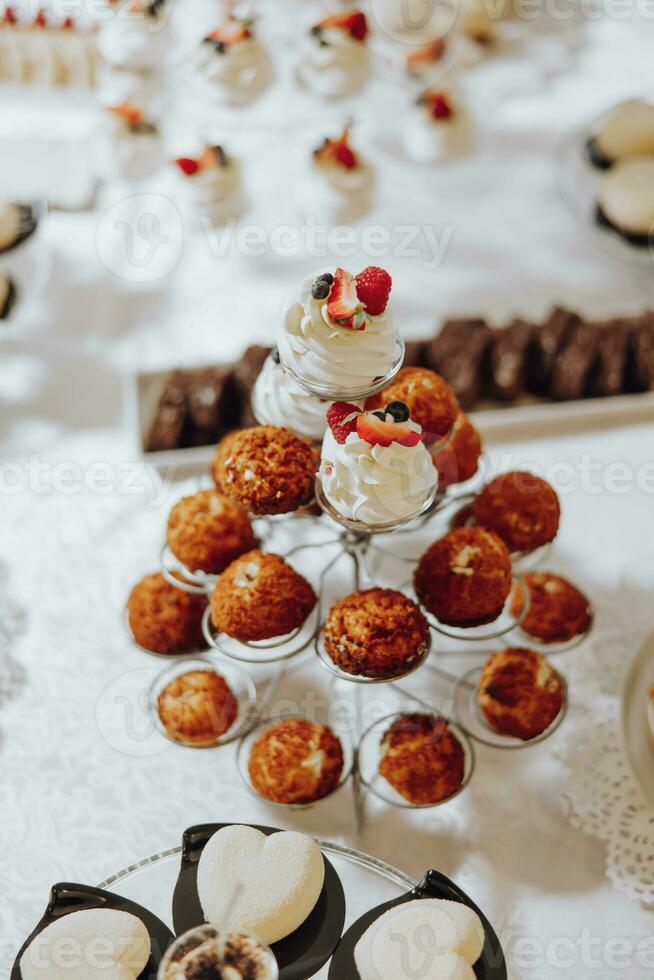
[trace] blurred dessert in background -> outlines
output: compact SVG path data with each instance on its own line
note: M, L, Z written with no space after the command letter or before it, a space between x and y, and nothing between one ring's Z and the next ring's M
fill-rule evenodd
M404 141L407 154L410 158L420 163L436 162L464 152L469 144L470 130L468 118L458 99L455 98L450 88L440 87L433 87L425 90L418 96L408 114L408 118L404 130Z
M99 135L98 160L98 168L102 176L108 178L116 177L127 180L139 180L156 173L163 161L161 135L157 124L145 118L144 111L133 102L125 102L120 104L107 107L102 117Z
M438 489L442 493L451 486L465 482L473 477L478 471L482 448L482 442L480 434L465 414L461 412L457 418L451 440L441 449L437 443L432 449L432 458L438 473Z
M189 653L206 648L202 627L202 618L209 602L205 596L190 593L174 586L158 571L146 576L133 587L127 605L128 622L134 641L140 646L154 653L165 654Z
M256 421L260 424L286 428L296 435L316 443L321 442L327 426L326 411L330 403L306 392L282 366L278 353L275 349L267 358L256 380L252 394L252 407Z
M170 49L171 40L168 22L169 8L166 0L128 0L119 4L107 0L98 34L98 49L104 61L110 68L139 73L160 72Z
M97 59L96 36L94 31L81 29L79 24L71 16L55 19L43 9L38 10L33 20L29 23L18 15L16 6L6 6L0 21L0 81L17 83L88 88L94 85Z
M654 156L654 104L641 99L633 99L624 102L617 106L605 117L597 130L587 143L587 150L591 162L600 169L607 169L618 161L629 157Z
M361 10L349 9L327 15L312 27L301 44L297 69L298 77L305 86L316 94L330 98L351 95L360 90L367 81L370 69L367 40L368 26L365 14Z
M202 41L197 63L198 72L210 83L213 93L227 104L241 104L249 102L263 94L272 82L273 68L270 56L265 46L256 37L256 21L251 18L230 16L225 24L211 31Z
M180 180L179 185L182 192L182 201L185 211L190 215L208 222L213 225L223 224L239 215L243 207L243 201L240 166L237 160L227 155L222 146L206 146L198 157L185 156L177 158L175 162Z
M21 245L34 234L37 228L38 222L34 208L30 205L0 200L0 253L7 253Z
M346 223L356 220L370 210L373 202L375 183L375 175L373 167L351 143L350 127L346 127L338 137L325 139L313 152L308 179L303 189L303 206L310 213L319 215L335 224Z

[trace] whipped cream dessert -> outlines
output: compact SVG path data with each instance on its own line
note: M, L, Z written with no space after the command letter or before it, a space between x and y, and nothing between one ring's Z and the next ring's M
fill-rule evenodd
M416 957L428 949L430 953L429 980L474 980L473 966L481 955L485 939L482 922L475 911L462 903L443 899L421 899L404 903L391 908L374 922L357 943L354 953L356 966L361 980L410 980L415 974ZM425 936L433 938L428 947L420 939ZM398 937L403 937L406 942L398 942Z
M31 23L20 23L13 7L6 7L0 25L0 79L17 83L49 85L64 85L88 88L94 84L96 52L94 34L78 31L73 19L69 17L62 21L50 21L43 10L39 11Z
M216 924L227 921L232 929L241 930L258 938L261 943L272 944L291 934L304 922L315 906L323 889L325 866L321 850L312 838L296 832L280 832L267 836L253 827L230 825L217 831L206 844L199 861L197 875L197 892L207 921Z
M450 91L440 88L431 88L426 90L418 97L409 117L405 130L405 146L407 155L417 162L426 163L442 160L461 151L465 144L466 128L464 116L461 110L455 103Z
M448 40L443 36L413 49L406 55L405 66L407 74L412 77L423 81L440 71L440 67L448 51Z
M248 934L237 931L221 931L211 925L203 925L189 931L178 938L167 951L158 971L159 980L247 980L278 980L278 966L272 951Z
M272 61L267 50L255 36L253 19L238 19L232 16L224 26L211 32L203 39L197 66L202 76L215 87L215 91L227 104L240 104L252 101L268 89L273 79Z
M302 44L297 69L299 79L305 86L316 94L329 98L347 96L361 89L368 78L370 69L369 54L367 45L368 27L365 14L360 11L351 10L328 16L313 26Z
M491 15L486 0L461 0L458 10L458 18L456 24L456 34L453 45L456 60L463 65L475 64L486 56L495 44L497 39L497 32L495 22ZM502 15L498 10L497 17Z
M418 515L435 494L438 475L431 457L422 440L422 427L410 420L408 407L404 403L394 402L380 412L362 412L355 405L337 401L329 409L327 419L329 427L323 443L319 474L325 498L342 517L369 525L385 524L406 520Z
M654 237L654 156L652 157L629 157L615 164L602 179L598 192L598 203L603 219L627 237L637 239L639 244L647 245L649 238Z
M143 972L151 954L151 939L145 926L137 916L122 911L105 908L75 911L57 919L36 936L22 955L20 965L22 980L135 980Z
M11 202L0 201L0 252L6 252L22 243L36 230L37 222L32 207Z
M306 392L281 365L278 354L274 353L267 358L253 388L252 403L254 415L260 424L286 428L297 435L315 442L321 442L326 429L326 413L329 403Z
M185 209L190 215L207 220L214 225L220 225L236 217L242 209L242 202L240 166L236 160L228 156L220 146L207 146L198 157L182 157L175 160L181 181Z
M615 108L606 118L590 141L589 152L592 162L601 167L609 167L612 163L627 157L640 156L654 156L654 104L641 100L629 100Z
M117 177L128 180L139 180L152 174L158 170L162 162L162 140L158 127L152 122L146 119L142 110L132 102L126 102L113 106L106 109L101 122L99 145L99 169L104 177Z
M375 183L373 167L351 146L349 129L347 126L342 134L334 139L326 138L313 153L309 179L304 194L306 209L313 213L318 213L335 224L344 223L355 220L367 212L372 204Z
M107 10L110 14L102 19L98 37L98 48L101 56L109 66L130 71L141 72L159 71L170 47L170 39L167 22L166 0L129 0L115 8L109 3Z
M371 265L353 277L345 270L308 277L302 283L299 298L287 302L277 336L278 350L283 364L307 390L321 397L365 389L377 379L389 375L397 355L397 334L387 305L392 283L387 271Z

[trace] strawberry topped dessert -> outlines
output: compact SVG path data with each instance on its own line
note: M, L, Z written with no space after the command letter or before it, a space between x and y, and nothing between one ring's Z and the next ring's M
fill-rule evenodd
M110 1L107 5L110 16L103 17L98 36L98 49L103 59L111 68L142 73L158 73L162 67L162 61L168 54L171 39L168 27L167 5L166 0L129 0L119 3Z
M298 75L302 83L317 94L329 98L349 95L362 88L369 75L368 26L365 14L357 10L350 10L332 14L313 25L307 36L298 67Z
M267 50L256 37L254 19L230 16L225 24L213 30L203 38L198 64L198 68L203 78L210 82L214 91L226 104L241 104L249 102L261 95L270 86L272 79L272 63Z
M435 162L462 150L467 126L465 116L449 89L438 87L432 87L423 91L417 98L414 109L408 118L405 134L406 153L417 162Z
M142 109L130 100L107 108L103 116L100 142L99 167L103 176L110 177L116 176L128 180L137 180L152 174L159 168L162 162L162 144L161 135L156 124L146 118Z
M399 342L388 305L393 281L387 271L379 267L370 266L353 276L342 268L305 279L302 285L300 299L287 304L277 338L280 358L286 368L306 390L323 397L363 397L379 378L388 378L399 365Z
M370 525L390 524L411 519L424 510L436 492L437 474L423 441L421 427L411 420L408 407L404 402L393 401L377 412L366 412L352 403L334 402L327 411L328 430L324 439L319 473L324 496L338 514L347 519Z
M311 169L311 178L307 189L306 204L308 210L318 210L327 216L336 224L355 220L370 208L374 186L374 172L372 167L353 146L350 137L350 128L346 127L338 138L327 138L314 150Z
M207 146L197 157L187 156L177 158L175 162L178 173L182 179L187 212L201 218L206 218L214 225L221 224L238 215L242 207L240 169L237 161L227 155L221 146Z

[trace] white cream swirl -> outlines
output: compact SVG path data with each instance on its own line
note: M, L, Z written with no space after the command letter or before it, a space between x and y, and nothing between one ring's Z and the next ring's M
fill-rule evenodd
M352 432L343 444L337 442L329 429L323 443L320 470L320 477L325 497L338 513L344 517L372 525L404 520L418 514L435 491L438 474L430 455L422 441L410 448L394 442L388 447L370 444ZM406 426L420 433L420 425L408 421Z
M358 154L358 162L356 167L349 169L339 165L317 161L312 161L310 178L305 194L307 211L313 208L331 217L336 222L354 221L368 210L371 206L375 182L374 168Z
M282 362L307 384L319 386L327 392L342 393L349 389L366 388L377 378L386 376L393 365L396 353L396 333L389 308L379 316L370 317L363 331L342 327L330 320L327 311L327 300L314 300L310 290L317 275L312 275L302 282L300 301L292 301L287 304L278 333L277 342Z
M98 33L98 51L106 63L114 67L139 72L153 71L162 69L162 60L167 54L170 44L169 32L164 20L138 13L119 10L114 12L112 18L103 22Z
M210 168L191 175L181 177L185 198L186 210L195 217L208 218L211 223L217 225L237 217L242 208L242 204L240 167L237 161L230 157L225 165Z
M253 412L260 424L267 424L288 429L297 435L318 443L322 440L327 426L325 415L330 403L318 398L303 390L281 364L276 362L271 355L267 359L254 387L252 399Z
M203 76L212 84L227 104L242 104L253 100L264 92L271 84L273 73L271 59L265 47L256 38L248 38L226 45L222 51L217 51L213 45L203 41L198 67Z
M127 180L139 180L156 172L162 162L162 140L158 130L141 132L132 130L126 122L118 116L107 112L102 120L98 151L98 165L102 176L111 177L117 176Z
M301 82L314 92L324 97L340 97L351 94L363 86L369 75L369 53L366 43L353 38L344 30L339 28L324 28L319 37L309 34L302 47L297 70Z

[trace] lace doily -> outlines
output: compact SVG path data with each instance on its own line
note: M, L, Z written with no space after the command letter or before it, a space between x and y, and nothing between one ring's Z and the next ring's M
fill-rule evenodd
M559 753L569 772L564 794L570 805L570 817L572 824L606 843L606 872L614 886L646 904L654 903L654 811L648 804L630 766L623 739L621 721L622 694L629 664L651 629L651 607L644 603L642 594L625 582L612 597L602 602L592 639L565 664L575 696L570 715L567 742Z

